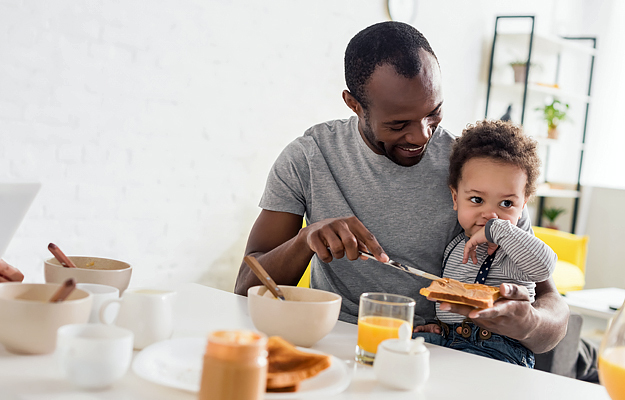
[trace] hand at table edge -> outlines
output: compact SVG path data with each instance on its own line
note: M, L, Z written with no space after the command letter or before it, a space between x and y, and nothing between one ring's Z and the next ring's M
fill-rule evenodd
M5 261L0 258L0 282L22 282L25 276L16 268L12 266Z
M441 303L440 308L469 317L477 325L495 333L519 340L522 344L535 353L543 353L549 351L559 343L566 333L569 314L568 307L557 291L552 279L536 283L536 301L532 304L529 300L529 294L526 288L522 286L508 283L501 284L500 289L502 297L496 301L492 308L484 309L477 309L469 306L447 303Z

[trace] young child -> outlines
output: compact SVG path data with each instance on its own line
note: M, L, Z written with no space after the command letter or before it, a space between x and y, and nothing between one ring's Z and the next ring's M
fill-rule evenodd
M547 280L553 272L557 257L549 247L536 237L516 226L530 197L534 192L540 164L535 141L524 135L520 127L501 121L483 121L467 128L454 144L450 158L450 170L448 183L452 194L454 207L458 214L458 220L464 231L452 240L445 250L442 274L447 277L468 283L480 283L497 287L502 283L512 283L525 286L530 294L530 301L534 302L535 282ZM431 324L414 328L417 336L423 336L428 342L533 368L535 355L516 340L490 332L475 325L461 315L441 310L437 302L436 308L439 325Z

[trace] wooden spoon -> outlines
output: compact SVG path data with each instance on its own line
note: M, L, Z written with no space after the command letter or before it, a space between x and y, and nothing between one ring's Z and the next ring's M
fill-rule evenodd
M48 246L49 251L51 252L60 263L63 266L69 268L77 268L75 264L62 252L60 248L53 243L50 243Z
M274 280L270 277L266 271L256 259L252 256L245 256L244 259L245 262L260 280L270 291L275 297L283 301L286 300L281 290L277 285Z
M70 278L65 281L53 295L48 302L54 303L64 301L75 288L77 284L73 278Z

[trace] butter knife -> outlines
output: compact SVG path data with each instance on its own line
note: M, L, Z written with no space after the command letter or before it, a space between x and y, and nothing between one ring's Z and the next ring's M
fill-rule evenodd
M412 267L407 266L392 260L387 261L389 262L383 263L390 266L408 273L432 280L439 280L443 278ZM359 251L360 254L371 259L378 261L373 254L363 251Z

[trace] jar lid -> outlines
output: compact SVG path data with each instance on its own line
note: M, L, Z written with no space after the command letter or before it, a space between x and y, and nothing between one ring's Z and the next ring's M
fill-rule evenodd
M418 337L411 341L411 328L408 323L404 323L400 326L398 334L400 339L387 339L380 344L387 350L403 354L418 354L427 351L427 349L424 344L424 337Z
M267 338L263 333L243 330L226 331L214 331L209 335L206 350L206 355L225 360L246 359L266 355Z

